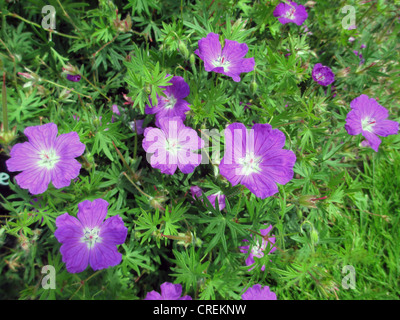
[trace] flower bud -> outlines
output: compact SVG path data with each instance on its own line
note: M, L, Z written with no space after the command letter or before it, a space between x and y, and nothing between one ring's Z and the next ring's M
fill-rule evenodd
M184 56L186 60L187 59L189 58L189 52L186 45L183 41L179 41L179 42L178 46L179 50L183 56Z
M17 134L16 131L17 127L16 126L7 132L4 132L4 129L3 124L1 124L0 129L0 144L3 145L8 145L19 136Z
M193 53L191 54L189 59L193 69L195 65L195 56Z
M347 77L350 73L350 67L345 67L347 68L342 69L338 72L336 74L337 77L340 78Z
M316 228L312 228L310 235L311 241L313 245L316 245L319 241L319 235L317 230L314 229Z
M304 195L300 197L298 201L300 205L310 208L317 208L315 204L315 198L318 196L312 195Z
M255 94L257 92L258 86L256 82L254 81L253 80L250 84L250 90L252 94Z

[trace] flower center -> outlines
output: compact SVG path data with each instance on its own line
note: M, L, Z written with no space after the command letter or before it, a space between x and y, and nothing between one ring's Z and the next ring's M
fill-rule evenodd
M177 139L168 139L166 143L166 151L170 152L172 154L177 154L180 149L180 147L179 143Z
M265 244L260 245L259 241L257 239L257 244L254 246L252 246L251 251L252 255L257 257L260 258L264 256L264 254L263 252L265 248Z
M292 8L288 10L285 15L285 18L292 20L294 19L295 12L295 8Z
M48 169L53 169L55 165L59 162L60 158L54 149L49 149L51 150L45 150L40 152L39 155L40 159L37 163L40 167L44 167Z
M218 59L213 62L214 67L222 67L224 68L224 72L228 72L228 68L230 64L229 61L226 60L224 56L219 56Z
M366 131L373 132L373 128L376 122L375 119L373 119L366 117L368 118L364 118L361 122L363 132L364 131Z
M164 99L165 104L164 108L166 109L170 109L174 108L175 104L176 104L177 100L173 95L170 95L165 98Z
M255 152L250 152L243 158L239 159L238 163L242 165L242 174L246 176L256 172L260 172L261 171L259 165L261 161L261 157L257 157L254 153Z
M324 76L320 73L319 72L316 76L316 78L318 81L322 81L325 80L325 76Z
M96 227L92 229L86 228L84 230L84 235L81 240L84 242L86 242L89 249L92 248L97 243L101 241L101 239L99 236L100 229L97 227Z

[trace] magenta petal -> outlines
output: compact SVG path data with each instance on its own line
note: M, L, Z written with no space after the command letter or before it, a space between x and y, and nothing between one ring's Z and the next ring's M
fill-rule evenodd
M53 148L55 143L56 138L58 131L57 125L53 123L49 123L43 125L28 127L24 130L24 134L28 137L29 141L38 151L43 150L48 150Z
M71 240L79 242L84 235L83 229L82 225L78 219L69 215L68 213L64 213L64 214L56 218L56 224L57 228L54 234L58 241L61 243Z
M60 154L63 158L74 158L78 157L82 155L85 149L85 145L82 143L80 141L79 135L75 132L71 132L66 134L62 134L58 136L55 142L55 149L59 155Z
M10 171L16 171L31 170L37 168L36 162L40 159L38 154L38 150L33 147L31 143L27 142L19 143L13 146L10 153L10 159L6 160L7 169Z
M55 188L59 189L60 188L66 187L70 185L72 179L75 179L80 174L81 164L77 160L73 159L66 160L62 160L58 162L54 168L50 171L51 175L51 180Z
M87 268L89 259L89 250L86 244L81 242L75 241L68 241L63 244L60 249L60 253L62 254L62 260L66 265L67 271L71 273L78 273L83 271Z
M152 291L147 293L146 298L143 300L163 300L161 295L157 292L154 290Z
M103 242L115 245L122 244L125 242L128 230L124 225L122 218L117 215L107 219L102 225L99 235Z
M257 284L252 287L248 288L246 292L242 295L242 299L245 300L277 300L276 294L275 293L270 291L270 287L266 286L264 288L259 284Z
M378 152L379 147L381 143L381 140L374 134L370 132L366 131L362 131L362 135L367 139L370 146L374 151Z
M117 248L116 246L105 241L100 242L102 243L98 243L93 246L90 251L89 263L93 270L99 270L118 265L122 259L122 254L118 252Z
M161 287L161 294L165 301L166 300L178 300L180 297L182 293L182 286L179 284L173 284L168 282L164 282L166 283L161 284L160 289Z
M83 226L92 229L96 227L100 227L106 217L107 213L108 202L102 199L96 199L92 201L86 200L78 204L78 213L77 215Z
M37 167L31 169L25 170L14 177L16 181L21 188L28 189L30 193L34 195L44 193L47 189L51 179L51 175L47 170L42 168Z

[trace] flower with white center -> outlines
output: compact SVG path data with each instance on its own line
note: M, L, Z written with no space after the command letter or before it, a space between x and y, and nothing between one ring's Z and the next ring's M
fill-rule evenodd
M9 171L23 171L14 178L21 188L27 189L33 194L39 194L46 191L50 182L58 189L69 186L72 179L74 179L79 175L81 164L75 158L83 154L86 146L80 142L78 134L73 132L57 136L58 130L54 122L39 126L27 127L24 132L30 141L14 145L10 153L11 158L5 162Z
M381 141L378 137L378 135L384 137L398 133L399 127L399 123L391 120L387 120L389 113L387 109L382 106L374 99L364 94L350 102L350 106L352 110L347 114L345 128L349 135L355 135L361 134L367 139L362 142L362 146L370 146L373 150L377 152Z
M54 234L57 239L62 245L60 249L62 256L62 261L66 264L67 272L74 273L85 271L89 263L93 270L98 270L118 265L122 259L122 254L118 252L117 245L124 243L126 238L128 229L125 226L119 214L106 219L107 213L108 202L102 199L96 199L92 201L86 200L78 204L78 211L77 218L66 213L56 218L56 224L57 228Z
M277 129L272 129L271 125L267 124L256 124L249 131L242 123L232 123L225 130L225 152L219 166L220 174L226 178L233 185L242 184L258 197L263 199L272 195L278 192L277 183L282 184L287 184L294 176L293 167L296 160L296 156L292 151L283 149L285 142L285 135Z
M231 40L225 39L225 44L223 49L219 40L219 35L214 33L210 33L204 38L200 39L198 43L199 49L195 50L195 54L202 60L204 61L204 67L207 72L212 72L221 73L232 78L234 82L239 82L241 80L240 75L241 73L253 71L255 66L255 62L254 58L244 58L248 52L248 48L247 44Z
M256 244L254 245L243 246L239 247L239 248L242 253L249 254L245 262L247 266L252 266L255 262L254 257L258 258L262 258L266 254L265 250L267 247L271 248L268 254L273 252L277 249L274 245L276 240L275 236L269 236L269 233L272 229L272 225L271 225L265 229L260 229L260 233L263 237L262 239L260 235L256 235ZM261 271L265 271L265 265L261 266ZM255 267L253 266L247 271L251 271ZM250 242L246 239L243 239L244 242ZM249 235L254 238L253 234ZM261 239L261 243L258 241Z
M204 147L204 141L198 136L196 131L184 125L182 119L179 117L167 118L160 119L160 128L155 128L149 127L145 129L144 135L145 137L142 143L143 147L147 153L147 159L154 168L160 169L162 173L169 174L174 174L178 167L185 174L193 172L194 168L200 164L201 160L201 154L194 152Z
M156 120L156 125L160 128L160 119L167 118L180 117L183 122L186 118L186 112L190 111L189 103L184 99L190 94L190 90L189 86L182 77L178 76L174 76L169 82L173 84L169 86L161 86L164 90L165 97L157 95L157 103L154 105L149 96L150 105L146 105L145 112L147 114L155 114Z
M291 1L287 1L278 4L273 13L274 17L277 17L279 22L283 24L294 23L298 25L302 25L307 18L308 14L304 6Z

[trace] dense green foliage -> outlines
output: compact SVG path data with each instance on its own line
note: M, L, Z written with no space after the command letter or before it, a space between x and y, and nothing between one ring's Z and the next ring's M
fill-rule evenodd
M270 286L279 299L393 299L399 298L400 252L400 136L392 135L384 138L378 153L361 145L362 136L349 136L344 128L351 101L363 93L375 98L389 111L389 119L400 121L400 1L307 1L307 31L294 24L283 25L271 14L279 1L225 0L189 1L163 0L89 1L83 2L50 0L10 1L0 0L0 68L6 75L6 94L9 128L16 126L15 140L2 144L1 152L6 158L15 143L26 141L23 131L26 127L51 122L57 123L60 134L76 130L85 146L80 177L67 188L56 189L52 186L40 196L33 196L10 180L13 194L0 199L5 212L0 219L0 297L8 299L143 299L148 291L155 290L165 281L179 283L193 299L241 299L242 290L257 283ZM240 122L249 127L254 123L268 123L286 134L286 147L296 153L295 176L286 186L279 185L279 193L262 201L241 185L234 187L218 172L218 162L199 165L192 174L165 175L148 164L141 142L143 138L131 129L131 121L145 118L145 125L154 126L154 115L144 115L144 107L168 81L166 74L182 76L190 87L189 101L191 109L184 124L199 132L203 129L223 130L229 123ZM66 212L76 215L78 202L101 198L110 202L108 216L120 214L129 230L126 243L118 247L124 258L119 266L95 272L90 268L79 274L68 274L59 251L60 245L54 235L56 217ZM228 77L205 71L203 62L194 54L199 40L210 32L249 45L248 57L255 57L256 67L237 83ZM272 224L278 250L257 260L252 272L245 264L246 255L238 251L244 239L250 239L251 230L260 230L265 224ZM329 66L337 76L333 86L323 87L312 81L311 72L316 62ZM46 30L41 27L41 9L46 3L56 7L56 30ZM41 267L52 264L57 270L56 289L43 290ZM340 10L344 5L354 5L358 28L345 30L340 22L347 15ZM356 289L342 288L342 267L352 265L356 272ZM226 209L212 209L206 196L220 191L226 195ZM82 77L80 82L68 82L62 69L75 66ZM193 185L198 185L206 192L202 202L193 200L189 188ZM111 121L113 103L122 110L116 122ZM363 65L352 50L359 50L363 43ZM132 98L132 104L125 104L124 94ZM17 72L30 73L32 80L21 76Z

